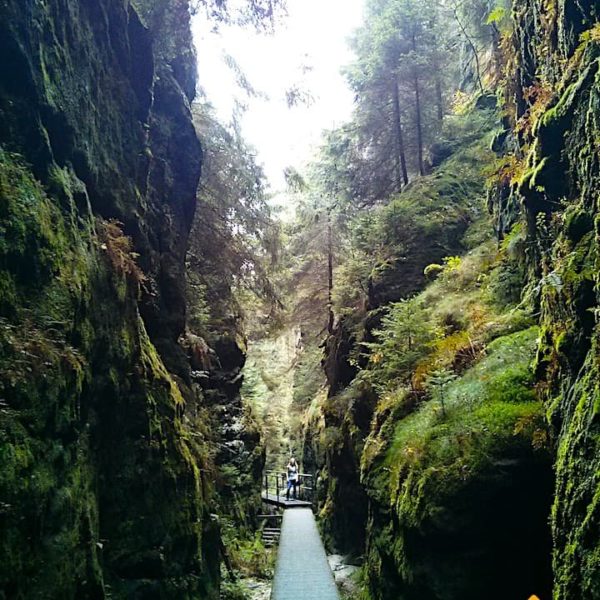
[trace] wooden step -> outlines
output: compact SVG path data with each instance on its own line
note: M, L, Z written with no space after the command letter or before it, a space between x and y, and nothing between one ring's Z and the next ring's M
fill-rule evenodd
M265 527L262 531L262 541L266 547L271 547L275 545L279 542L281 534L281 529L272 527Z

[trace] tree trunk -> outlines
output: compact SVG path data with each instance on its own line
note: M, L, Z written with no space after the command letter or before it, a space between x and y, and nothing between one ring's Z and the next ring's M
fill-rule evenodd
M477 82L482 96L484 93L484 89L482 81L481 69L478 51L472 39L469 35L459 16L457 7L455 5L453 8L453 13L456 21L468 45L473 53L475 61Z
M422 126L421 93L417 67L416 64L413 68L414 89L415 95L415 114L416 122L417 144L417 151L419 172L422 177L425 173L424 164L423 131ZM412 45L415 56L417 55L416 38L416 34L413 28L412 37Z
M422 127L421 100L420 97L420 86L416 68L415 67L414 78L415 102L416 132L417 134L417 149L419 172L422 177L425 173L424 164L423 134Z
M327 217L327 232L328 240L327 238L328 250L328 332L330 335L333 333L334 325L333 296L332 298L333 290L333 246L332 235L331 212L332 211L328 210Z
M436 75L435 82L435 88L437 109L437 113L439 124L443 124L444 116L444 104L443 99L442 84L439 75Z
M394 80L392 93L393 95L394 120L395 138L395 149L396 185L396 191L400 192L403 186L405 186L409 183L404 144L403 131L400 107L398 84L396 77Z

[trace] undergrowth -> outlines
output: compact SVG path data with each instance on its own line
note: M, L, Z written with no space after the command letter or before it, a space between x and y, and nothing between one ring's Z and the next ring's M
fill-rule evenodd
M542 410L533 390L533 376L530 365L537 343L538 330L534 326L524 331L497 339L488 346L485 357L462 377L448 384L445 394L446 412L444 416L438 402L427 402L416 412L398 423L392 443L385 460L392 480L401 481L401 473L407 466L424 473L432 466L436 467L436 475L444 485L456 477L463 481L493 454L496 444L501 445L514 436L533 433L531 427L539 428L535 443L543 446L545 439ZM397 487L394 498L399 501L411 502Z
M462 257L447 257L441 265L435 264L426 267L429 277L438 277L422 293L412 298L391 305L374 334L376 341L363 344L367 352L368 366L360 373L358 380L374 385L382 398L410 390L427 391L428 381L433 373L442 369L449 369L459 374L482 356L487 345L497 337L529 327L533 322L528 305L521 302L524 272L511 249L520 230L519 225L515 233L507 237L499 249L492 240L483 243Z
M274 575L276 552L276 548L268 548L263 544L260 531L256 532L241 532L234 521L225 519L222 526L222 536L235 580L231 578L231 574L222 564L222 571L221 600L248 600L251 595L245 580L257 580L270 581Z

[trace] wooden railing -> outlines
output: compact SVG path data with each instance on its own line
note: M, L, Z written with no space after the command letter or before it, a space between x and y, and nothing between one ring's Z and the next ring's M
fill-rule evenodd
M276 497L278 501L286 499L287 493L287 473L283 471L265 471L263 478L263 490L266 495L272 495ZM299 473L299 477L298 484L296 488L297 494L297 499L312 503L314 502L316 496L314 483L315 479L313 474ZM293 487L290 491L290 499L292 499Z

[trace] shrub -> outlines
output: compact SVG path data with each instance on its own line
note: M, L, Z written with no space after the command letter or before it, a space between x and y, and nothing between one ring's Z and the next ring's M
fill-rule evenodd
M367 375L369 380L379 388L406 381L417 362L426 356L436 336L436 331L428 313L416 300L412 299L392 304L387 315L382 320L381 328L374 333L377 342L362 344L371 351L370 360L370 368Z
M132 280L138 287L145 282L146 277L136 261L139 255L133 251L133 243L130 237L125 235L122 228L123 224L116 220L103 221L103 220L99 222L98 231L101 242L101 249L105 251L112 266L115 272Z
M226 580L221 582L220 596L220 600L250 600L249 592L246 586L242 582Z

